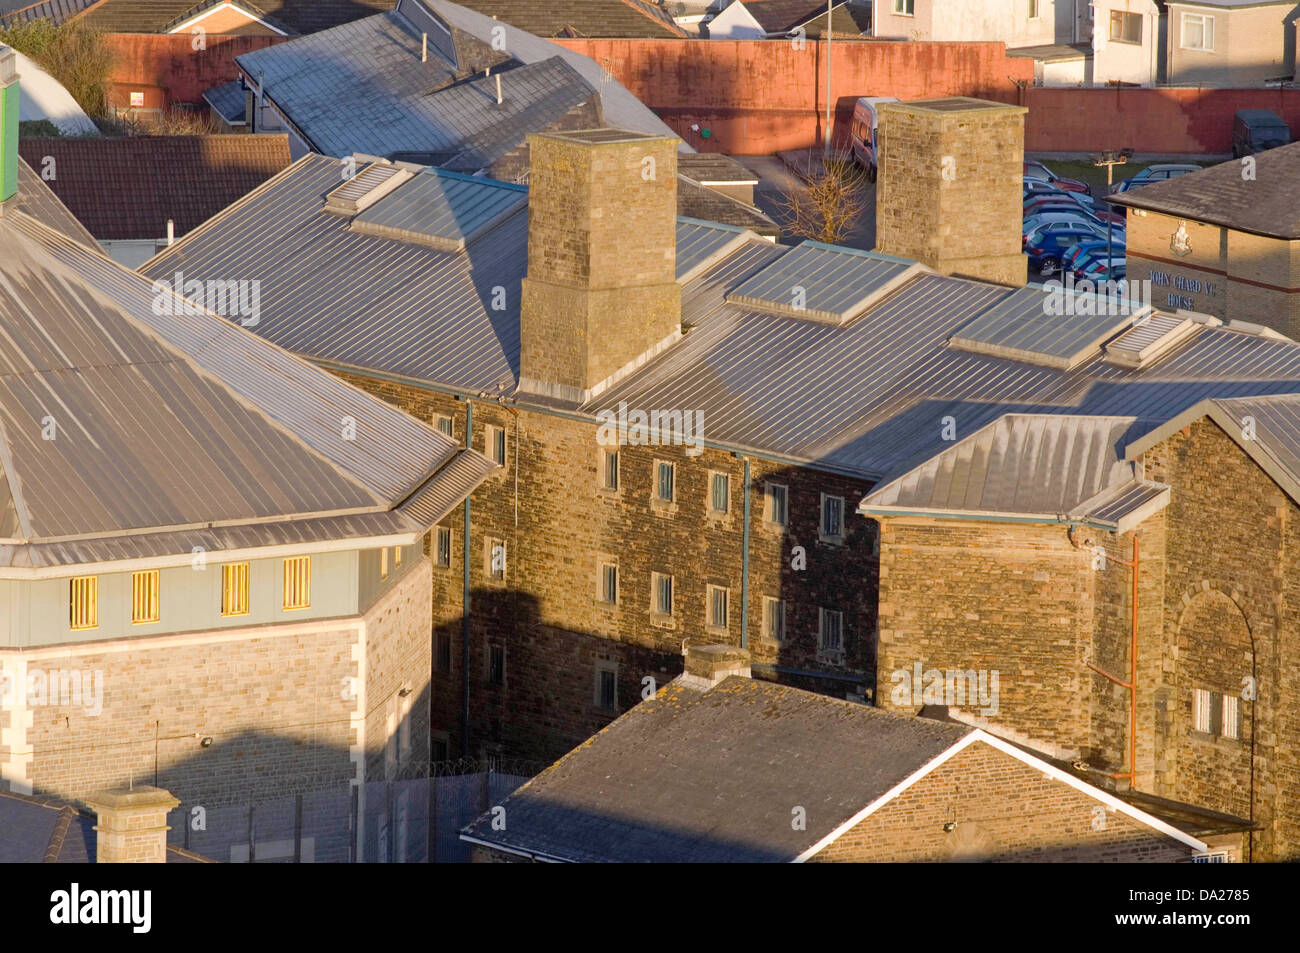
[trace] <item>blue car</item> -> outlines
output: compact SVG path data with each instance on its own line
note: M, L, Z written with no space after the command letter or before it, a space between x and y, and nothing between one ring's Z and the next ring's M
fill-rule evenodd
M1062 270L1074 272L1076 265L1082 264L1086 259L1106 254L1107 242L1104 238L1090 237L1069 248L1062 260ZM1112 239L1111 246L1113 250L1121 252L1125 251L1125 241Z
M1045 229L1034 231L1026 245L1025 250L1030 266L1037 270L1043 278L1060 273L1063 259L1069 250L1082 242L1096 239L1096 233L1090 228L1064 228L1053 230Z

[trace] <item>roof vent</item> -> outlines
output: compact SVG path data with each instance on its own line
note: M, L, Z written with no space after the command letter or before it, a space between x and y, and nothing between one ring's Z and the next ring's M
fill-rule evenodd
M528 207L528 192L526 188L481 177L470 176L438 170L426 170L355 217L349 225L351 231L425 245L449 253L459 252L480 235Z
M1125 368L1136 369L1148 366L1196 333L1199 325L1189 317L1159 313L1153 313L1139 318L1133 327L1108 344L1105 349L1105 359L1108 363Z
M806 241L751 277L726 296L727 303L840 326L864 312L918 274L928 270L922 265L905 259Z
M1262 325L1233 319L1228 322L1227 329L1274 340L1291 341L1292 339L1277 331Z
M342 185L327 194L325 204L326 211L349 215L356 215L412 177L412 172L385 162L376 162L365 167Z

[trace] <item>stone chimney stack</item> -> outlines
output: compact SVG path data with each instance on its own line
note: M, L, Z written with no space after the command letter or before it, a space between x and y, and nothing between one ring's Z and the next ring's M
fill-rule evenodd
M1023 216L1022 181L1025 107L962 97L880 104L879 128L880 153L877 192L876 251L918 261L942 273L971 277L1021 287L1027 282L1027 260L1022 250L1021 231Z
M89 806L98 814L96 857L98 863L165 863L166 856L167 813L180 803L168 791L149 786L140 786L130 790L118 789L102 792L88 799Z
M530 135L528 272L521 291L521 390L579 402L595 397L681 337L680 289L676 282L677 138L604 128Z
M6 202L16 194L17 186L19 108L19 84L17 70L17 58L13 49L7 46L0 46L0 203Z
M685 670L679 681L684 685L704 691L708 690L732 675L751 677L750 655L747 650L729 645L689 645L685 650Z

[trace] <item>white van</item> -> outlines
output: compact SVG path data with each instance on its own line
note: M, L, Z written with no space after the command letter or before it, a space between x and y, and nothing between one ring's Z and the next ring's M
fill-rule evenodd
M867 170L870 181L875 182L877 175L877 152L878 106L884 103L899 102L895 97L862 97L857 100L854 111L850 133L853 155L856 162Z

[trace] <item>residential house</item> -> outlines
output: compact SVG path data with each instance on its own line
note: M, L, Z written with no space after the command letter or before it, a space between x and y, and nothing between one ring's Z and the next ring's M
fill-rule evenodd
M284 133L252 136L141 136L116 139L92 138L24 138L18 143L21 156L88 230L111 258L133 269L154 255L170 240L188 232L286 167L290 161L288 139Z
M932 41L976 41L1003 42L1010 48L1086 42L1090 36L1089 5L1083 0L979 0L958 4L941 3L937 0L878 0L873 6L873 35L881 38Z
M1288 197L1300 190L1300 144L1291 144L1109 197L1112 204L1127 209L1127 259L1129 279L1149 281L1155 301L1159 307L1204 313L1227 322L1260 325L1293 339L1300 339L1300 216Z
M470 174L483 170L499 178L514 179L526 166L525 134L548 129L582 128L607 121L660 135L668 128L593 60L513 27L441 0L401 0L393 11L239 56L251 131L288 131L294 158L310 151L341 158L358 152L433 164Z
M1237 818L1202 816L1179 827L1079 778L1075 773L975 727L879 709L750 678L747 653L730 647L689 645L683 674L489 810L462 834L479 861L618 862L1169 862L1239 858L1244 824Z
M732 0L703 25L702 32L707 38L738 40L774 38L784 38L802 31L803 36L810 39L819 39L826 28L827 4L818 0ZM855 37L870 32L872 4L851 0L837 0L830 13L832 35Z
M259 315L260 284L190 279L181 268L153 282L108 259L20 158L12 125L0 121L0 318L6 330L0 408L4 434L0 529L0 777L9 791L85 802L101 791L153 781L185 804L206 808L334 786L363 788L365 781L423 769L429 757L431 565L422 548L426 533L495 468L493 462L249 332ZM0 111L8 113L18 99L11 57L0 48Z
M673 19L663 5L655 0L528 0L465 0L460 6L505 23L538 37L621 38L654 39L684 38L688 35Z

